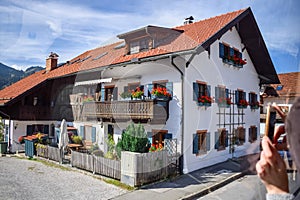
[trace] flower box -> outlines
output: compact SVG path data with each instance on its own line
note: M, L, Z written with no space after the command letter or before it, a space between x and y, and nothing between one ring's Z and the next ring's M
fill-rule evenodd
M206 103L198 102L198 106L203 106L207 107L211 106L211 103Z

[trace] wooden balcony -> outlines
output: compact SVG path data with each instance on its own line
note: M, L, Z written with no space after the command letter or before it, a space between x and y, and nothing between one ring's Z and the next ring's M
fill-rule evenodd
M142 122L153 122L166 123L169 116L169 100L149 100L142 100L120 101L113 101L99 102L95 101L91 102L86 102L79 104L72 104L74 119L80 121L88 121L96 118L105 121L126 121L130 120Z

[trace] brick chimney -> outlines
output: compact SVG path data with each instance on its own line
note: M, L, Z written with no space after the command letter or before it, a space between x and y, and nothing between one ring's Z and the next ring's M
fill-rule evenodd
M51 52L49 56L46 60L46 72L48 72L56 68L57 66L58 57L60 57L55 53Z

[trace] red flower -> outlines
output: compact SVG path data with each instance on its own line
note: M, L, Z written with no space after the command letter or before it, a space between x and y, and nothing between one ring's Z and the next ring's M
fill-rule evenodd
M203 103L212 103L212 98L209 96L204 95L198 98L198 102Z

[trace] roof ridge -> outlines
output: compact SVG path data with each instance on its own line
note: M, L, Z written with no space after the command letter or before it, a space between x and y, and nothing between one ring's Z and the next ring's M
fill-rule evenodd
M203 19L200 20L189 24L180 25L180 26L173 27L173 29L177 29L185 27L196 24L201 23L203 23L205 21L212 20L212 19L224 17L224 16L229 15L236 13L240 13L239 12L241 13L247 10L250 7L246 8L245 8L238 10L226 13L225 13L211 17Z

